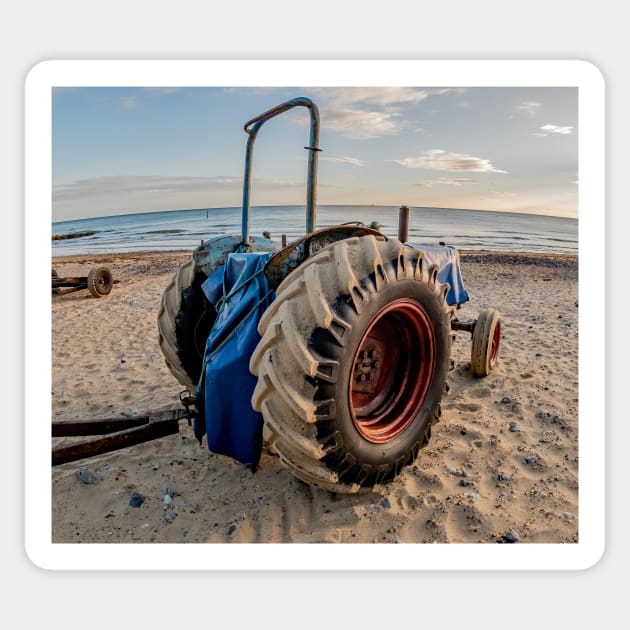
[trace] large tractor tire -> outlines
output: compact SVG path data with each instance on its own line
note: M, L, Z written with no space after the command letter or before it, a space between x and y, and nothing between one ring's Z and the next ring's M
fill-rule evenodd
M430 437L432 424L440 417L440 403L449 363L450 339L450 317L445 298L449 286L437 283L437 266L425 263L422 252L405 246L399 240L368 236L344 240L324 248L287 277L277 289L276 299L261 318L258 330L262 337L250 360L250 369L258 378L251 405L263 415L267 435L273 437L271 446L299 479L333 492L351 493L381 485L394 479L404 466L411 464Z
M481 311L473 329L471 352L471 371L474 376L479 377L487 376L495 366L498 356L500 342L501 326L501 317L499 312L491 308Z
M159 343L167 365L179 383L194 393L200 378L206 341L216 317L216 310L207 300L201 288L206 276L202 271L195 271L195 261L191 258L176 273L164 292L158 317Z

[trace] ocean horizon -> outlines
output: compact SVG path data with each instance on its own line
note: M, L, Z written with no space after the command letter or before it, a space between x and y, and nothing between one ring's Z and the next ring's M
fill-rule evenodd
M193 250L203 240L222 234L241 235L241 207L170 210L125 214L52 222L52 236L91 233L85 236L52 241L52 256L153 251ZM410 207L408 242L415 246L443 242L462 250L483 250L537 253L578 254L578 219L542 215L478 210L419 207ZM315 229L342 223L361 222L368 226L375 220L385 235L397 237L399 206L347 205L320 205L317 209ZM285 233L288 243L303 235L305 228L305 205L286 205L282 206L255 206L250 209L250 235L262 235L263 231L269 231L273 240L281 241L281 236Z

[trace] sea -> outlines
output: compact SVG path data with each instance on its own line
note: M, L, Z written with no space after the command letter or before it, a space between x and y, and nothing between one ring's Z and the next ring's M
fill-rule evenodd
M93 231L91 235L52 241L52 256L151 251L193 250L203 240L222 234L241 235L241 208L202 208L128 214L55 222L51 225L53 236ZM416 246L444 242L461 250L482 250L571 254L578 255L578 219L479 210L410 207L408 243ZM360 222L368 226L375 220L384 234L397 237L399 207L375 206L324 205L317 208L315 227L319 228L342 223ZM269 231L272 239L280 242L283 233L289 242L303 235L305 230L305 206L259 206L250 209L250 235L262 235L263 231Z

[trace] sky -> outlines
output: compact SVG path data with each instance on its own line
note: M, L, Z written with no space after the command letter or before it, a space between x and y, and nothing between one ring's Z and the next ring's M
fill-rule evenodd
M272 107L297 96L310 97L318 106L321 120L317 204L341 204L455 208L526 213L578 218L578 88L556 87L417 87L232 88L228 87L54 87L52 102L52 220L57 221L151 211L241 206L246 140L243 123ZM309 112L300 106L267 122L257 135L253 159L251 206L305 204Z

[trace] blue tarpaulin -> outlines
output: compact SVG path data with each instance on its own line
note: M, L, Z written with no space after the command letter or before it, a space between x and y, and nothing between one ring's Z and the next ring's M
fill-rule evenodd
M260 318L275 296L262 270L271 253L234 253L227 255L225 263L209 276L202 286L205 296L218 312L206 344L202 374L197 389L197 396L201 413L194 421L194 434L200 442L206 434L208 448L212 452L229 456L255 470L261 456L263 416L252 408L251 399L257 380L249 371L250 358L261 337L256 329ZM451 285L445 301L451 305L465 302L469 299L462 282L458 252L453 247L421 246L428 264L439 264L438 281Z
M247 254L235 253L227 256L226 263L211 275L202 286L205 295L217 310L217 316L207 341L204 357L204 367L198 388L198 397L202 402L204 414L194 420L194 434L200 441L205 433L208 447L212 452L230 456L254 470L259 462L262 443L262 415L252 409L251 398L257 379L249 371L249 360L260 338L257 329L258 321L274 297L263 272L264 265L269 257L270 253L255 253Z

